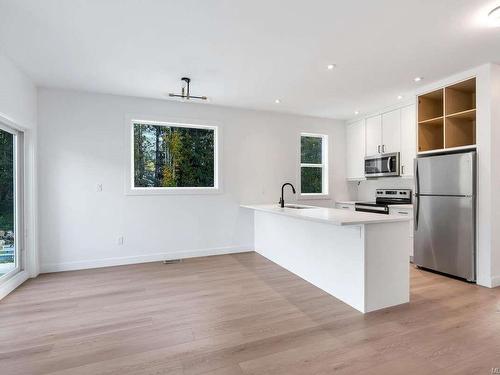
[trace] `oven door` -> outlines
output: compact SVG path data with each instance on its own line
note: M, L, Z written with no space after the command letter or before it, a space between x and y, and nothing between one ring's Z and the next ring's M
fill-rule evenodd
M395 176L400 176L400 155L398 151L397 153L383 154L369 157L365 157L365 177L369 178L372 177Z

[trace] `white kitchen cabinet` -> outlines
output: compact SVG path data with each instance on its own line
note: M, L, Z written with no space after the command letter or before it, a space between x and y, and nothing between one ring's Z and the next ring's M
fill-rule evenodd
M399 152L401 145L401 113L400 108L383 114L367 118L366 121L366 152L367 156L374 155L381 153L386 153Z
M347 128L347 140L346 144L347 146L346 150L347 156L347 178L353 180L364 179L364 168L365 146L365 121L362 120L348 125Z
M413 104L380 114L376 116L372 116L348 125L346 133L347 180L357 180L364 179L364 157L385 153L400 152L400 173L402 177L413 178L413 162L416 155L416 112L415 105Z
M392 215L402 215L412 217L412 218L409 222L410 235L408 240L409 242L409 246L410 252L409 256L413 258L414 252L414 246L413 242L414 238L414 230L413 209L411 208L400 208L392 206L390 206L389 209L389 214Z
M415 105L410 105L401 109L401 175L404 177L413 177L413 169L414 159L416 155L416 114Z
M401 109L391 111L382 114L382 136L381 153L390 153L399 152L401 147Z
M340 209L350 210L351 211L355 211L355 207L354 203L341 203L337 202L335 205L335 208Z
M381 148L382 146L382 115L377 115L366 119L366 156L375 155L382 152Z

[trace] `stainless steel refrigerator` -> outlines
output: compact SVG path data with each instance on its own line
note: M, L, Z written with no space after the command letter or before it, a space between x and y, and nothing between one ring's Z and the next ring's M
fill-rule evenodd
M476 213L476 152L470 152L444 155L420 157L415 160L414 236L414 264L426 268L463 278L469 281L475 281L476 277L475 266L476 232L475 227Z

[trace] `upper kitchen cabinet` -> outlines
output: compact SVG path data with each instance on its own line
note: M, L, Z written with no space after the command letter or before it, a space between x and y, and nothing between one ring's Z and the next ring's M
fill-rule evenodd
M401 108L401 125L400 129L401 137L401 170L400 172L403 177L413 177L413 162L416 155L416 114L415 105L411 105L406 107Z
M428 152L475 147L476 141L476 79L473 78L418 96L418 153Z
M400 108L383 114L367 118L366 121L366 155L369 156L384 153L400 152L400 138L401 116Z
M391 153L400 151L401 145L401 111L402 110L398 109L382 114L382 136L381 153Z
M359 180L365 178L364 171L364 160L365 156L371 156L383 153L390 153L399 152L401 165L400 174L403 177L413 177L413 162L416 152L416 106L413 104L361 120L347 125L347 140L346 144L347 166L347 180Z
M347 148L346 150L347 158L347 178L351 180L357 180L364 179L364 168L365 146L365 119L357 122L347 125L347 140L346 144Z
M445 90L445 148L450 148L476 145L476 80L474 78L446 87Z
M375 155L382 152L382 115L377 115L366 119L366 156Z
M422 152L444 148L444 120L443 116L444 112L444 89L439 89L419 96L418 101L418 151Z

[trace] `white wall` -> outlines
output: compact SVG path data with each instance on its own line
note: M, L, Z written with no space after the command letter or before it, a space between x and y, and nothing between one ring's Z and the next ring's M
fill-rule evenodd
M239 208L239 203L278 202L281 184L286 181L296 183L298 134L303 131L329 134L331 168L330 173L332 199L314 202L321 205L332 205L332 201L348 197L345 176L344 123L339 121L219 107L210 105L135 98L57 90L41 89L39 93L40 242L42 271L82 268L212 253L253 249L253 222L251 213ZM124 194L125 151L128 146L124 140L125 119L126 115L141 115L163 119L170 118L216 122L222 127L222 176L223 192L217 195L129 196ZM103 192L97 193L95 185L103 183ZM124 235L124 245L119 246L116 239ZM286 199L293 199L288 191Z
M492 276L492 286L500 286L500 198L499 194L500 190L500 103L500 65L491 64L490 77L491 81L490 90L491 99L490 103L491 109L491 130L492 134L491 139L491 180L492 208L491 212L492 234L491 244L492 252L491 272Z
M0 286L0 298L2 298L29 277L35 277L38 273L37 236L36 227L36 172L35 168L36 160L37 94L35 84L7 58L0 54L0 122L11 127L24 132L26 153L25 168L25 195L24 199L25 207L25 224L27 231L27 235L25 243L25 271L20 273Z
M36 89L32 81L24 74L7 58L0 54L0 115L5 118L17 124L18 126L32 129L36 127L37 119L37 96Z

